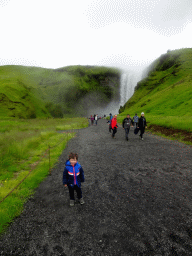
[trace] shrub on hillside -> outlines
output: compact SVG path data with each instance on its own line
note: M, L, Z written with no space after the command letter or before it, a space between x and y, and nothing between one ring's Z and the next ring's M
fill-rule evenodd
M45 106L49 112L52 116L53 117L57 118L61 118L63 117L63 113L62 108L59 104L54 104L51 102L50 102L45 105Z
M168 54L164 54L160 56L159 61L159 62L155 68L155 70L160 71L164 71L170 68L175 65L179 66L177 65L179 64L178 61L178 56L179 58L180 54L173 55L170 53L166 53Z
M36 118L36 114L34 109L30 109L28 112L27 118L31 119Z

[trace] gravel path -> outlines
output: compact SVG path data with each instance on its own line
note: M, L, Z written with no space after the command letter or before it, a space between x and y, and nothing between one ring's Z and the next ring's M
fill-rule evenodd
M132 127L128 143L124 137L124 131L119 126L116 139L112 139L108 131L106 120L99 120L98 126L92 126L78 131L76 138L71 140L61 156L58 164L54 169L51 176L47 177L40 185L35 194L25 205L23 213L11 224L9 229L0 239L0 255L46 255L75 255L79 256L84 255L104 256L109 255L134 255L192 255L192 147L147 133L144 134L144 141L140 140L138 135L134 136ZM82 185L82 191L85 202L82 206L76 202L75 206L70 208L68 190L62 186L62 175L65 161L69 151L75 151L79 153L79 161L84 169L85 181Z

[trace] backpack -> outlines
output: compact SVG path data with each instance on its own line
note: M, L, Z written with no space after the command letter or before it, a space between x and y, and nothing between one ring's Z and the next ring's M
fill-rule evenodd
M135 128L134 131L135 136L137 133L138 135L139 129L139 128Z

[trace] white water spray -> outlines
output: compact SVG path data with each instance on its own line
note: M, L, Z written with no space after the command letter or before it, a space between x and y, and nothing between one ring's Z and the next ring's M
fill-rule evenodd
M131 98L134 93L134 89L137 84L142 78L142 70L134 71L130 70L132 71L123 70L125 71L122 71L120 82L119 101L112 101L105 107L101 109L98 109L98 113L103 114L109 115L109 113L112 113L112 115L120 113L119 112L120 106L124 106L125 103Z
M121 75L120 82L119 96L119 100L113 100L108 104L104 106L104 104L100 105L98 102L97 97L95 97L96 102L93 102L93 106L86 107L86 109L89 109L88 114L89 115L94 114L94 113L99 115L100 116L109 115L109 113L112 113L112 115L120 113L119 112L120 106L124 106L124 105L131 97L134 93L134 89L138 82L143 78L142 75L143 70L133 71L123 70ZM86 101L84 98L84 102Z
M132 71L124 71L121 76L120 89L120 102L119 107L124 105L131 97L134 93L134 89L137 84L137 82L141 80L142 75L141 72L138 72L136 73Z

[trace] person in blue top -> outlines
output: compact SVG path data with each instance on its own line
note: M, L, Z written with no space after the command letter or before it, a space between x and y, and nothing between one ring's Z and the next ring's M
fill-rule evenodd
M138 127L139 117L137 116L137 112L133 118L134 124L134 128L137 128Z
M85 203L82 196L81 186L81 182L84 182L84 173L83 169L79 163L77 162L78 158L78 155L75 153L70 153L69 155L69 159L66 161L64 170L63 175L63 183L66 188L68 185L70 200L70 206L74 206L74 190L76 190L78 199L79 199L80 204L84 204Z

